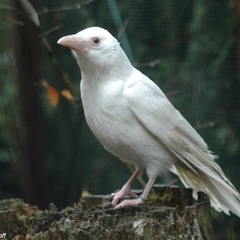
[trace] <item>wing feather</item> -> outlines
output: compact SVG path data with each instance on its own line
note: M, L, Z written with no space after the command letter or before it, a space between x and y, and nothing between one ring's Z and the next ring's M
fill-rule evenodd
M138 120L149 132L157 137L178 159L178 160L172 168L171 171L178 175L186 186L193 188L195 198L197 195L197 191L202 191L208 194L211 200L212 205L218 210L221 210L228 213L229 209L240 217L240 196L232 184L225 175L220 167L215 161L215 157L208 149L207 145L201 137L196 131L179 112L173 106L161 90L149 79L143 75L141 77L126 85L125 94L128 100L131 111Z

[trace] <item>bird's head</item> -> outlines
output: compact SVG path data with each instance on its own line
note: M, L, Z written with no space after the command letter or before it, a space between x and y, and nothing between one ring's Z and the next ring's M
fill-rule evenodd
M98 27L91 27L81 31L76 34L65 36L58 40L58 44L70 48L73 52L75 56L82 71L86 73L87 72L95 70L93 69L100 70L108 70L113 67L122 55L125 55L122 50L117 40L106 30L102 28Z

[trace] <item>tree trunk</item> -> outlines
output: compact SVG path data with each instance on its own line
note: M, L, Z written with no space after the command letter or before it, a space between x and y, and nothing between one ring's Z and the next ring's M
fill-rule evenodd
M27 201L33 204L36 204L41 207L46 206L47 200L45 192L46 187L45 182L45 174L43 155L43 129L42 110L40 100L40 88L38 84L39 80L39 65L37 48L39 47L38 42L37 35L34 24L29 20L21 5L19 0L12 0L12 4L16 10L14 18L24 25L13 24L13 45L15 53L16 63L16 77L18 92L18 101L20 125L19 144L22 163L23 177L22 175L24 197Z
M192 193L191 189L180 189L175 186L168 187L164 186L158 187L155 186L151 191L147 205L130 207L114 210L111 205L111 196L94 195L84 196L81 202L72 207L68 207L59 212L53 204L47 209L41 212L35 207L25 203L18 199L6 200L0 201L0 233L5 233L9 239L30 239L34 240L43 239L58 239L62 240L69 239L77 239L81 240L90 239L96 240L101 239L107 240L118 239L131 240L166 239L170 240L181 239L210 240L214 239L212 227L211 212L210 203L208 198L205 194L201 193L197 202L192 199ZM21 218L17 219L16 215L21 216Z
M240 84L240 53L239 55L240 47L240 0L237 0L236 3L237 20L237 35L236 39L237 51L237 73L238 81Z

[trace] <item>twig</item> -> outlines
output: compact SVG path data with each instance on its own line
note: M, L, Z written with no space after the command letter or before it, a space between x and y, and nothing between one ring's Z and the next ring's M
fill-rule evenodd
M94 1L98 1L96 0L85 0L84 2L83 0L82 6L86 5Z
M21 26L24 25L23 22L20 21L10 17L0 17L0 20L6 21L12 24L16 24Z
M198 129L210 127L214 127L215 126L215 122L213 121L209 121L211 122L201 123L197 123L195 127L195 129Z
M16 9L11 6L6 4L0 3L0 8L3 9L11 11L15 11Z
M79 9L82 7L82 4L78 3L74 4L68 5L64 5L59 7L54 8L50 8L50 9L46 7L41 11L37 13L40 15L51 13L63 11L69 11Z
M45 37L51 33L58 30L64 26L66 24L62 23L44 32L39 35L39 38L41 38Z
M9 5L0 3L0 9L8 10L9 11L14 12L19 15L22 15L20 11L19 11L15 8ZM12 18L13 17L1 17L1 19L5 20L13 24L22 25L23 25L23 22L20 21Z
M40 23L37 12L35 10L28 0L20 0L20 2L23 8L27 14L29 18L34 24L36 26L40 26Z
M21 0L22 5L27 14L28 18L34 23L36 30L39 35L39 38L44 48L45 48L49 55L54 65L62 77L62 78L67 86L72 95L75 99L76 102L80 103L80 99L77 94L76 94L73 86L72 85L68 75L63 69L61 65L57 59L55 54L46 37L46 35L55 30L61 27L61 25L55 27L55 28L48 31L44 33L42 33L42 31L40 27L40 24L37 12L29 2L28 0Z
M159 59L155 59L155 60L148 62L137 64L137 67L154 67L159 64L160 64L161 60Z
M122 27L123 25L119 9L118 8L117 4L115 0L107 0L108 5L114 22L116 26L118 29ZM125 31L122 31L121 42L124 49L129 58L130 62L133 62L134 58L133 57L132 51L128 40L127 35Z
M42 10L43 11L38 12L38 15L41 15L51 13L63 11L70 11L74 10L79 9L83 6L92 2L96 0L85 0L87 1L83 1L83 3L78 2L78 3L71 4L67 5L63 5L59 7L53 8L49 8L47 7Z
M126 19L124 21L121 27L119 28L117 36L117 39L120 39L121 38L123 33L125 32L128 25L132 17L134 16L137 11L137 9L133 9L128 15Z
M44 37L40 38L44 48L46 49L52 61L56 68L59 72L68 88L74 98L76 102L80 103L80 99L75 92L75 90L69 78L69 76L63 69L61 65L57 59L55 54L54 53L54 52L46 38L47 37Z

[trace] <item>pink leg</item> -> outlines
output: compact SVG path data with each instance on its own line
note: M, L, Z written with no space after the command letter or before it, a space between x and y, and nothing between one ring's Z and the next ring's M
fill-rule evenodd
M130 197L138 198L138 195L134 193L131 191L131 187L133 183L137 177L140 173L140 171L136 170L131 177L127 182L122 188L119 192L115 193L112 193L111 196L113 197L112 204L115 207L119 201L119 200L123 198L127 195L132 196Z
M147 201L147 198L151 189L153 184L154 184L155 180L156 179L149 179L149 180L146 186L142 195L136 199L129 200L125 200L121 203L117 204L114 209L117 209L122 208L127 206L131 206L143 204Z

